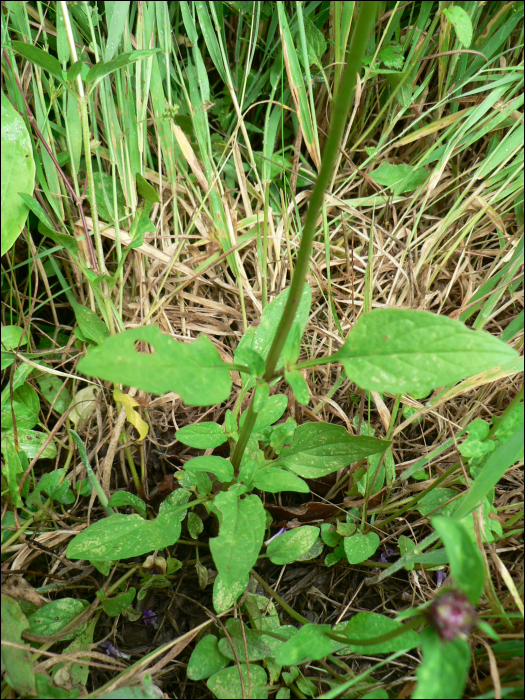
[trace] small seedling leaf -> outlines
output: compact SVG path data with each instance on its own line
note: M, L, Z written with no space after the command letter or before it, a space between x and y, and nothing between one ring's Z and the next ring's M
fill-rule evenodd
M223 428L216 423L210 422L205 422L186 426L177 431L175 435L178 440L183 444L198 449L209 449L217 447L228 440Z
M380 539L376 532L371 532L366 534L359 532L349 537L345 537L344 542L345 553L350 564L358 564L370 558L376 551L380 543Z
M319 536L319 528L307 525L289 531L281 535L268 544L267 553L272 563L279 565L287 564L295 561L308 552Z

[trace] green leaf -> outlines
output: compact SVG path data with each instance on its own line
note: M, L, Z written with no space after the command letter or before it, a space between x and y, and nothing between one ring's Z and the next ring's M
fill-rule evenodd
M185 470L190 472L208 472L214 474L223 483L227 483L233 480L234 476L234 470L230 461L218 456L213 456L202 456L190 459L184 465Z
M34 503L39 503L38 494L43 493L52 500L59 501L65 497L70 485L70 481L68 477L64 478L66 471L65 467L45 474L41 478L35 490L28 499L28 504Z
M6 479L13 505L18 508L24 507L19 492L19 477L24 471L18 454L12 441L13 435L2 437L1 444L1 450L4 457L4 464L2 467L2 474Z
M412 696L413 700L439 700L443 698L462 698L466 683L471 657L468 642L461 639L457 639L451 642L443 643L436 631L428 627L420 634L423 659L417 670L417 684Z
M415 547L415 543L407 537L403 535L399 535L398 544L401 558L402 557L410 553ZM414 564L413 562L405 564L404 568L409 571L414 569Z
M208 679L207 684L208 688L212 691L219 700L226 700L246 697L261 700L266 700L268 697L268 691L266 687L267 680L267 675L263 668L254 664L250 664L249 671L246 664L240 664L240 667L235 666L223 669L216 673ZM240 678L240 672L242 675L245 692L245 696L243 693Z
M84 663L73 663L70 665L59 663L53 667L53 677L56 683L64 679L74 685L76 684L85 686L89 676L90 667ZM85 651L90 650L93 643L93 636L98 619L93 619L83 632L82 632L61 652L65 655L80 651ZM60 668L65 668L58 678L57 673Z
M63 379L55 375L49 374L43 374L36 377L38 383L41 391L45 399L53 406L53 410L61 415L68 409L71 404L71 396L65 384Z
M288 469L305 478L317 478L331 473L367 456L384 451L392 443L366 436L353 437L341 426L325 423L305 423L297 428L292 444L282 450L278 460L274 464L284 466Z
M35 166L30 137L23 119L13 107L2 90L1 97L1 248L1 256L8 252L20 234L27 218L29 208L19 196L19 193L32 194L35 176ZM21 42L12 42L13 45Z
M4 430L12 428L13 422L13 418L12 413L14 412L17 428L23 428L30 429L34 427L38 421L40 406L40 401L37 392L26 382L13 392L13 401L11 406L7 401L1 408L1 425Z
M288 418L286 422L273 427L270 437L270 445L276 454L279 455L285 445L289 445L292 441L297 428L297 424L295 420Z
M296 363L300 355L301 335L301 328L297 322L294 322L286 339L283 349L283 359L285 367L290 367Z
M377 56L384 64L387 69L402 70L404 62L403 50L400 44L396 42L390 42L382 48Z
M97 314L87 307L77 303L74 306L74 311L79 328L83 336L97 345L101 345L110 335L109 331L105 323L99 318Z
M29 627L29 631L33 634L45 636L51 636L59 633L65 626L89 607L89 602L74 598L61 598L45 605L41 608L37 610L28 617ZM64 640L71 639L79 633L78 630L73 630L61 639Z
M18 436L18 440L19 450L25 452L29 460L33 459L39 451L43 444L46 440L48 436L43 433L32 430L22 429L17 430ZM40 459L55 459L57 452L56 445L53 439L40 455ZM4 439L8 439L14 442L14 434L12 430L7 430L3 432L2 445L2 452L4 449Z
M20 54L30 62L41 67L56 78L60 83L64 84L62 69L59 61L48 53L33 45L18 41L13 41L11 44L13 50Z
M285 379L293 390L295 398L300 405L308 405L310 398L308 385L302 373L298 370L293 370L284 372Z
M442 10L445 16L454 27L458 39L464 47L469 48L472 42L473 32L473 27L470 17L464 9L456 5Z
M135 495L126 491L117 491L111 495L108 504L111 507L122 507L131 506L140 515L145 519L147 516L146 504L142 500L142 499Z
M74 237L69 235L60 233L54 230L54 228L50 228L40 223L38 227L39 232L57 244L63 247L76 259L78 252L78 245Z
M424 516L425 516L431 513L434 515L450 515L457 507L457 503L453 502L445 506L443 505L452 498L458 495L457 492L451 489L443 488L435 488L421 499L416 506L416 509Z
M241 339L235 353L235 362L242 364L237 358L237 352L242 349L248 348L255 351L266 360L283 313L290 289L286 289L271 302L265 307L259 325L249 327ZM294 321L299 325L301 337L304 332L308 320L312 296L310 286L305 283ZM282 356L277 364L276 369L281 369L282 364Z
M265 372L265 360L258 352L248 347L238 347L235 354L235 359L237 363L247 366L250 371L250 374L254 377L262 377Z
M292 473L278 468L270 467L266 467L259 470L255 475L252 482L252 486L266 492L272 493L276 493L284 491L290 491L302 493L310 493L310 488L306 482Z
M192 681L204 680L226 667L229 663L229 659L222 655L219 650L217 637L210 634L200 640L193 651L189 660L186 672L187 677Z
M397 165L387 163L383 163L371 173L371 177L380 185L390 188L395 195L399 195L405 192L412 191L424 182L428 174L424 168L415 169L414 167L403 164Z
M152 551L170 546L180 537L181 523L187 511L187 502L191 493L184 489L177 489L161 505L158 517L154 520L146 520L137 514L129 515L115 514L96 522L73 538L67 549L67 557L73 559L86 559L93 561L118 560L142 555Z
M40 204L34 197L29 194L19 193L19 195L27 206L48 229L54 230L54 226L53 223L43 208Z
M307 45L307 50L309 63L319 65L321 57L325 53L327 46L323 33L321 32L308 16L303 15L305 33ZM302 52L299 52L299 57L302 58Z
M370 612L362 612L353 616L351 620L346 625L343 633L349 640L349 653L370 655L375 654L384 654L402 650L408 650L419 646L420 642L419 635L412 629L407 628L405 632L390 639L373 644L366 644L352 643L352 639L359 640L371 639L392 633L404 629L402 624L383 615ZM341 625L336 629L339 631Z
M331 625L324 625L307 624L300 628L296 635L282 645L278 650L275 657L276 662L282 666L287 666L298 665L309 661L321 659L345 646L336 642L327 637L325 633L332 631Z
M450 562L451 573L460 589L468 596L475 606L478 602L484 587L484 563L481 553L470 537L463 523L447 517L432 517L431 522L432 526L442 539Z
M486 332L469 330L462 322L423 311L391 309L377 309L361 316L353 328L345 344L332 358L342 363L348 377L364 389L395 393L407 393L427 396L432 389L456 382L466 377L508 362L517 356L516 351Z
M24 329L14 325L2 326L1 333L1 342L3 350L11 350L19 348L17 347L27 345L28 339L27 334L22 341L22 337L24 333Z
M204 528L204 524L200 516L193 512L189 512L187 519L187 523L188 531L192 539L198 539L198 536L202 533Z
M236 600L243 594L247 587L249 582L249 574L246 574L243 579L236 582L231 586L226 586L219 573L214 581L213 592L213 601L214 607L217 613L221 613L232 607Z
M23 363L16 368L14 374L12 382L10 381L1 392L1 398L0 402L2 406L11 395L11 387L14 393L25 381L27 377L34 369L29 364Z
M117 58L107 62L102 61L93 66L88 72L85 79L86 83L93 85L109 74L140 60L150 57L161 49L149 49L147 50L140 50L119 55Z
M219 512L219 536L211 539L209 543L214 562L225 586L232 586L238 582L243 581L256 562L263 542L266 523L265 512L261 501L257 495L246 496L243 500L231 492L221 492L215 497L214 508Z
M284 533L268 544L267 549L267 554L273 563L279 565L287 564L295 561L308 552L319 536L319 528L312 526L303 526Z
M283 394L278 394L267 398L262 407L258 412L252 434L260 433L281 418L287 408L288 402L288 397ZM242 430L247 412L245 412L240 416L239 425Z
M272 655L271 649L265 644L260 635L245 627L242 630L243 624L238 620L232 619L227 621L226 628L238 658L243 663L247 663L245 648L245 640L248 653L248 662L253 662L267 658ZM232 661L237 660L229 640L224 638L219 641L218 647L220 652L227 658Z
M9 686L22 697L36 697L36 689L33 665L30 654L31 650L29 646L25 644L21 637L21 632L29 627L29 623L20 609L19 604L11 598L2 593L1 600L1 636L2 642L7 642L25 647L24 649L11 647L6 644L1 646L1 663L2 671Z
M114 221L114 209L113 178L106 173L94 170L93 175L95 191L99 216L103 221L110 222ZM117 207L117 219L122 219L126 213L126 199L120 182L117 178L116 183Z
M102 606L105 613L110 617L115 617L121 614L134 600L136 593L136 589L132 587L128 591L119 593L115 598L107 598L103 591L98 591L97 596L103 601Z
M500 481L507 469L518 461L523 456L524 437L522 428L520 425L515 432L501 445L494 451L490 453L471 487L462 498L453 515L456 520L460 520L472 511L482 502L493 487Z
M224 443L228 439L222 427L216 423L210 422L205 422L183 427L175 433L175 437L183 444L198 449L207 449L214 448Z
M321 537L324 543L328 546L332 548L337 546L341 542L341 537L334 526L329 523L323 523L321 526Z
M204 406L220 403L229 397L232 385L228 365L222 361L216 349L208 338L202 334L196 341L187 344L173 340L170 336L162 334L156 325L135 329L127 330L120 334L108 338L99 346L88 351L87 357L81 358L77 368L86 375L95 376L114 383L120 383L160 395L173 391L179 394L187 405ZM135 351L136 340L152 344L155 351L153 355Z
M380 539L376 532L370 532L366 535L360 532L349 537L345 537L344 542L345 553L350 564L358 564L370 558L376 551L380 543Z
M128 19L130 1L126 0L121 1L112 3L111 13L108 12L109 7L106 7L107 17L107 37L104 55L104 61L108 62L112 59L122 38Z

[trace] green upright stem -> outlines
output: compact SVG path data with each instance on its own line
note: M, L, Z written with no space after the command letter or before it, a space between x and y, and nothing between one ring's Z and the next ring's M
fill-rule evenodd
M294 273L286 305L266 362L265 380L269 381L272 377L297 311L308 269L311 250L315 234L316 223L320 213L326 191L331 181L341 139L354 96L356 79L377 12L378 2L362 2L360 6L346 66L337 97L334 103L329 133L324 149L320 171L311 196Z
M295 317L301 297L309 265L310 255L315 234L316 223L320 213L326 191L330 185L339 147L355 92L356 78L377 13L378 1L360 3L359 10L346 66L337 97L334 103L330 127L322 158L321 168L311 196L295 268L286 305L279 325L267 358L264 379L268 382L272 380L276 366ZM238 469L257 416L253 409L253 396L232 460L234 469Z

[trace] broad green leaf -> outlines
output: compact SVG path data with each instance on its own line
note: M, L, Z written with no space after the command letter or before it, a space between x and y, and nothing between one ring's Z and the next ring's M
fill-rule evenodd
M250 374L254 377L262 377L265 372L265 360L259 353L249 347L238 347L235 354L236 362L242 365L247 366L250 371Z
M308 405L310 398L308 385L302 373L298 370L292 370L290 371L285 371L285 379L292 389L297 402L302 405Z
M249 574L247 574L240 580L236 582L231 586L227 586L222 579L219 573L215 579L213 589L213 601L214 607L217 613L221 613L232 607L236 600L243 594L247 587L249 582Z
M67 685L67 683L76 684L85 686L88 680L90 668L87 664L79 663L72 663L71 665L57 664L53 669L53 677L57 685ZM78 635L63 651L63 655L90 649L93 642L93 636L97 622L95 618L90 623L85 630Z
M481 553L470 537L463 523L448 517L431 517L431 524L442 540L450 562L451 573L460 589L468 596L475 606L478 602L484 587L484 563Z
M14 354L7 352L3 352L2 350L1 355L1 361L0 368L2 371L6 369L12 365L15 359L15 358Z
M345 646L328 638L325 633L332 631L331 625L324 625L307 624L300 628L296 635L282 645L278 650L275 657L277 663L282 666L287 666L298 665L309 661L321 659L332 653Z
M44 474L41 478L35 490L28 499L28 504L35 502L39 504L38 494L43 493L52 500L59 501L65 497L70 485L70 481L68 477L65 477L66 470L65 468L61 468Z
M410 553L415 547L415 543L407 537L403 535L399 535L398 544L401 558L402 557ZM409 571L414 569L414 564L413 562L405 564L404 568Z
M246 697L261 700L268 698L268 691L266 687L267 679L267 675L263 668L254 664L249 664L249 671L246 664L240 664L240 667L235 666L223 669L216 673L208 679L207 686L219 700L226 700ZM242 676L246 695L243 694L240 678L240 672ZM248 694L249 687L252 691Z
M227 441L227 437L222 427L216 423L210 422L206 422L185 426L176 432L175 437L183 444L198 449L208 449L217 447Z
M344 545L345 553L350 564L358 564L370 558L376 551L380 543L380 539L376 532L370 532L366 534L358 532L350 537L344 537Z
M456 520L460 520L473 511L482 502L493 487L500 481L507 469L517 462L523 455L524 438L522 429L520 425L515 432L502 444L488 456L475 480L455 510L453 516Z
M54 228L50 228L40 223L38 227L39 232L57 244L63 247L76 259L78 252L78 245L74 237L69 235L60 233L54 230Z
M265 467L256 472L252 482L254 487L266 492L273 493L277 493L283 491L292 491L302 493L310 493L310 488L306 482L292 473L279 468L269 467Z
M456 382L466 377L506 363L517 357L516 351L486 332L469 330L463 323L424 311L392 309L377 309L361 316L353 328L345 344L332 358L342 363L348 377L364 389L396 393L408 393L426 396L432 389Z
M286 339L283 349L283 359L285 367L290 367L296 363L300 355L301 335L302 333L301 328L297 322L294 322Z
M1 332L1 342L3 350L7 350L17 349L18 347L27 345L28 340L27 333L22 341L22 337L24 333L24 329L18 326L12 325L8 325L6 326L2 325Z
M190 459L184 465L184 469L190 472L208 472L214 474L222 483L227 483L233 480L234 476L234 470L230 461L218 456L202 456Z
M97 596L103 601L102 606L105 613L110 617L115 617L121 614L134 600L136 593L136 589L132 587L128 591L119 593L115 598L108 598L103 591L98 591Z
M396 42L390 42L380 50L378 57L384 64L387 69L401 70L404 63L403 48Z
M12 382L10 381L1 392L1 398L0 402L2 406L11 397L11 388L13 392L23 385L27 377L33 369L29 364L23 363L16 368L14 374Z
M88 72L85 79L86 83L95 84L107 75L130 64L149 57L161 50L159 49L149 49L145 50L140 50L120 55L116 58L107 62L102 61L93 66Z
M14 412L17 428L23 428L30 429L34 427L38 421L40 406L40 401L37 392L26 382L15 391L13 393L13 403L7 402L1 406L1 423L4 430L12 428L13 422L13 412Z
M204 680L226 667L229 663L229 659L222 655L218 647L218 639L214 635L210 634L200 640L193 651L189 660L186 672L188 678L193 681Z
M53 406L53 410L61 415L68 409L71 404L71 396L63 379L55 375L45 374L36 376L39 387L45 399Z
M445 9L444 8L443 12L448 21L453 25L459 41L464 47L469 48L472 42L473 30L471 19L465 10L456 5Z
M402 164L398 165L383 163L371 173L371 177L380 185L388 187L394 194L399 195L406 192L415 190L426 178L428 174L424 168L415 169L414 167Z
M187 519L187 523L188 531L190 535L193 539L198 539L198 536L202 533L204 528L204 524L200 516L193 512L189 512Z
M271 655L271 650L264 642L260 636L245 626L238 620L232 619L227 621L226 628L238 658L243 663L247 662L246 657L244 640L246 640L246 646L248 650L248 662L258 661L267 658ZM235 655L229 641L225 637L219 641L218 647L220 652L231 661L235 661Z
M109 331L105 323L99 318L97 314L87 307L77 303L74 306L74 311L79 328L83 336L97 345L101 345L110 335Z
M24 471L18 454L13 443L14 435L10 434L11 435L2 437L1 444L1 450L4 457L4 464L2 467L2 474L6 479L13 505L18 508L24 507L19 492L19 477Z
M29 62L39 66L55 77L60 83L64 84L63 72L59 61L48 53L31 44L18 41L14 41L10 43L14 50L28 60Z
M324 543L328 546L333 548L337 546L341 540L341 536L337 531L336 527L329 523L323 523L321 526L321 537Z
M6 595L2 594L1 599L1 636L2 642L7 642L27 647L24 649L11 647L6 644L2 644L1 651L1 668L6 680L11 688L17 692L21 697L36 697L36 689L33 665L30 654L31 648L22 641L21 632L29 627L29 623L20 609L19 604L14 600Z
M294 435L297 428L297 424L295 420L288 418L286 422L275 426L272 430L270 437L270 445L276 454L279 455L285 445L291 444Z
M111 176L103 172L95 171L93 175L98 210L100 218L106 222L110 222L114 221L114 207L113 180ZM123 190L119 180L116 180L117 210L117 219L122 219L126 213L126 202Z
M210 540L210 549L217 569L225 586L232 586L244 579L256 562L263 542L266 524L265 512L261 501L257 495L246 496L243 500L231 492L221 492L215 497L214 508L219 512L219 536Z
M269 396L263 404L257 415L252 434L260 433L265 429L273 424L281 418L287 407L288 403L288 397L283 394L278 394L273 396ZM242 430L247 411L240 416L239 425Z
M93 561L118 560L142 555L152 551L170 546L179 538L181 530L181 522L187 511L187 503L190 493L184 489L177 489L161 505L158 517L154 520L146 520L137 514L127 515L115 514L96 522L73 538L67 549L67 557L73 559L87 559Z
M20 234L27 218L29 209L18 193L32 194L34 186L35 172L35 166L30 137L23 119L13 107L2 90L1 97L1 248L1 256L8 252ZM13 45L22 42L12 42Z
M404 625L381 614L369 612L362 612L353 616L344 628L343 635L349 639L349 653L362 654L384 654L402 650L409 650L420 645L419 635L412 629L408 629L404 632L387 640L371 644L361 644L356 640L368 640L402 630ZM342 625L338 625L338 632Z
M308 552L319 536L319 528L306 525L286 532L270 542L267 547L267 554L273 563L279 565L287 564L295 561Z
M471 656L468 642L461 639L457 639L451 642L443 643L436 631L428 627L420 634L423 660L417 669L417 685L411 697L415 700L440 700L444 698L462 698L467 680L467 675L471 660Z
M444 505L449 500L458 495L457 492L451 489L438 487L432 490L420 500L416 506L416 509L424 516L429 514L436 515L450 515L457 507L457 502L454 502Z
M49 230L54 230L54 226L53 223L43 208L37 200L31 195L19 192L19 195L27 206Z
M120 334L108 338L99 346L88 351L87 357L81 358L77 368L85 374L162 395L168 392L179 393L187 405L202 406L220 403L228 398L231 391L231 381L228 365L221 360L218 352L209 339L203 335L191 343L177 342L167 335L161 333L158 327L154 325L136 329L127 330ZM134 344L138 341L143 341L152 345L155 351L153 355L137 351Z
M37 610L28 617L29 627L29 631L33 634L47 636L58 634L65 626L89 607L89 602L75 598L61 598L45 605L41 608ZM78 630L73 630L61 639L65 640L72 638L78 634Z
M283 448L279 457L274 464L283 465L290 470L305 478L317 478L331 473L363 458L370 455L382 452L389 446L390 442L366 436L352 437L342 426L325 423L305 423L297 428L291 445Z
M24 429L19 429L17 432L19 450L24 451L30 461L33 459L39 451L47 438L46 434L37 431ZM57 452L56 443L52 440L40 455L40 459L55 459ZM12 430L7 430L3 432L2 445L2 451L4 448L4 439L8 439L14 442L14 434Z
M235 359L237 363L237 350L248 348L255 351L266 360L277 329L283 314L284 308L288 297L289 289L285 289L269 304L264 309L260 323L256 326L250 326L242 337L235 354ZM309 316L312 296L310 286L305 284L295 318L295 322L299 324L301 337L304 332ZM277 364L276 370L282 367L282 356Z
M126 491L118 491L112 494L107 504L112 507L123 507L130 506L140 515L145 519L147 516L146 504L136 495Z

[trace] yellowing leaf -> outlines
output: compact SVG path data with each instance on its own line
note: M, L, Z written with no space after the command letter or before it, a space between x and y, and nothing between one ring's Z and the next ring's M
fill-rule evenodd
M142 441L146 437L149 428L147 423L142 419L138 412L133 409L140 405L134 398L117 389L113 391L114 400L123 405L126 411L126 415L128 422L132 424L135 427L139 434L139 441Z

